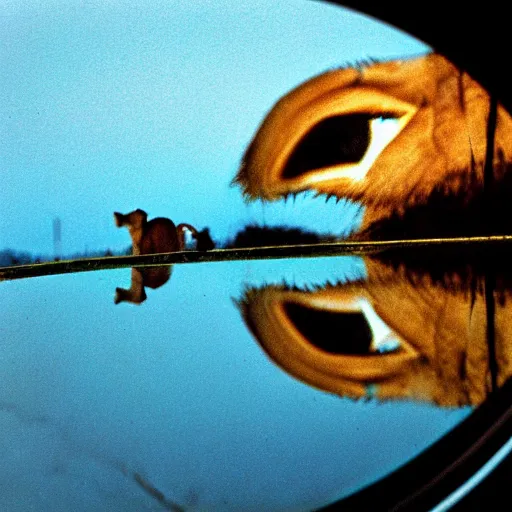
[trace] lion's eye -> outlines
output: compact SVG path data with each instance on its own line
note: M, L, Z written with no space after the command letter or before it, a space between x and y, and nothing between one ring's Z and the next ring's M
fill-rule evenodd
M292 302L284 305L285 312L294 326L309 343L322 350L334 354L342 354L361 355L369 353L373 337L371 328L364 314L358 311L348 312L338 312L307 307Z
M283 178L294 178L306 172L343 163L355 163L361 160L368 148L371 138L370 124L373 118L367 114L354 114L330 117L319 122L305 135L291 155L283 172Z
M309 177L310 182L321 181L347 174L347 166L350 166L350 177L354 179L362 179L375 161L386 147L400 131L404 124L399 118L389 114L378 115L363 113L356 113L329 117L321 121L306 133L294 149L283 169L282 179L294 179L315 170L316 174Z
M381 354L395 352L400 349L400 344L397 338L390 329L375 312L370 303L364 299L359 299L349 310L340 310L325 308L311 307L293 302L283 303L283 309L288 319L307 342L321 350L332 354L357 355Z

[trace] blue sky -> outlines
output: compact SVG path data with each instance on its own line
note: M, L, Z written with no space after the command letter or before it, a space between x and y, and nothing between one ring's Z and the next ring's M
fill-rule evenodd
M108 247L119 249L129 245L127 233L115 228L111 212L144 208L151 216L166 216L176 221L211 227L212 236L220 241L232 236L248 222L296 225L322 232L344 233L354 221L356 209L304 197L295 204L245 205L238 188L229 187L246 146L266 113L278 98L306 79L325 70L368 57L387 59L424 53L429 48L401 32L353 12L329 4L299 0L283 2L252 0L244 2L208 1L109 1L75 2L53 1L4 2L0 11L0 59L3 69L0 78L0 163L2 182L0 209L0 247L52 254L52 219L58 216L62 222L62 247L64 254Z
M140 307L112 304L115 286L128 287L129 269L6 282L1 285L0 364L3 385L0 389L0 508L12 510L151 510L156 503L125 475L127 470L140 472L170 498L186 504L196 500L196 508L212 510L309 510L369 482L416 454L469 413L469 409L445 411L427 405L358 403L317 391L289 377L266 358L244 324L232 300L240 297L245 287L286 280L301 285L364 275L364 263L356 258L246 262L176 267L168 285L148 293L148 300ZM210 227L213 237L222 240L232 236L247 223L287 224L325 232L343 233L354 221L355 209L308 198L272 205L244 204L239 189L230 187L241 157L259 123L277 99L299 83L327 69L369 57L385 59L421 54L429 48L400 32L336 6L302 0L283 2L249 0L242 2L173 0L160 1L4 1L0 9L0 115L2 119L0 137L0 247L51 254L53 217L62 220L62 249L65 254L108 247L121 250L129 244L128 233L114 227L112 212L143 208L151 215Z

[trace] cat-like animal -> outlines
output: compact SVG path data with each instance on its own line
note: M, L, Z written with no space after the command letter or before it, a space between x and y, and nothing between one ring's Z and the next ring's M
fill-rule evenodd
M114 211L114 219L117 227L127 227L132 240L132 255L143 255L181 251L185 249L185 234L187 230L191 233L196 242L196 249L201 250L209 250L214 248L214 244L209 234L208 227L200 232L190 224L182 223L177 226L168 218L159 217L148 221L146 212L140 208L127 214L122 214ZM117 288L114 301L116 305L121 302L130 302L136 304L142 303L146 298L145 287L158 288L169 280L172 270L172 266L160 266L158 267L132 268L131 285L130 289Z

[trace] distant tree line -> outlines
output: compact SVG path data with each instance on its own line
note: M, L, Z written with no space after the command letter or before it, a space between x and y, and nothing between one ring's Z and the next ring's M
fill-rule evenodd
M76 253L60 258L39 254L33 254L27 251L19 251L8 248L0 251L0 267L38 263L57 261L60 259L79 259L120 255L130 255L132 251L131 247L121 251L113 251L109 249L104 250L88 251L81 253Z
M238 248L289 245L301 245L335 241L338 237L331 235L322 235L299 228L283 227L271 227L252 224L246 226L231 239L223 243L215 243L216 248ZM0 251L0 266L9 266L54 261L59 259L48 255L35 254L25 251L18 251L8 248ZM63 256L61 259L77 259L126 255L132 254L132 247L130 246L123 251L115 251L108 249L88 251ZM200 234L205 240L198 240L198 245L204 244L203 250L213 249L213 243L209 235L209 229L205 228Z
M333 235L320 235L314 232L304 230L300 228L259 226L255 224L251 224L246 226L243 230L239 231L234 238L228 241L224 246L226 248L239 248L256 247L288 245L302 245L331 242L338 238Z

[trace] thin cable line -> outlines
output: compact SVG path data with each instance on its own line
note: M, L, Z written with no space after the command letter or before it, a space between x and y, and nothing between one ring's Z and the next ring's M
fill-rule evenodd
M373 254L392 249L409 249L421 247L449 247L472 246L489 244L506 245L512 243L512 235L498 236L459 237L455 238L435 238L407 240L371 241L349 241L301 245L274 246L228 249L215 249L207 252L195 251L188 251L132 256L119 256L79 259L4 267L0 267L0 280L7 280L41 276L132 267L160 266L177 264L251 260L324 257L331 257L347 255L360 255Z

